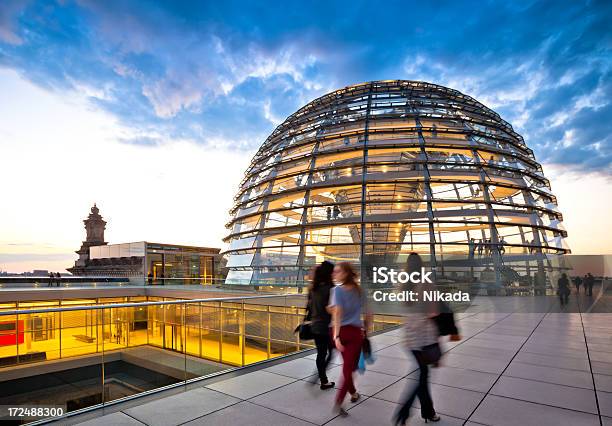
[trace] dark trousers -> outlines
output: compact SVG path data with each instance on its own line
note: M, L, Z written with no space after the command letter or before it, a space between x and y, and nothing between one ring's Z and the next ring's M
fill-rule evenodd
M329 363L332 356L332 352L333 348L329 333L322 334L314 333L314 339L317 350L316 364L319 378L321 384L328 384L328 379L326 373L327 368Z
M341 326L339 335L341 342L344 347L342 354L343 361L342 370L343 375L342 384L336 396L336 404L339 405L344 401L347 393L354 394L356 390L353 379L353 372L357 366L363 342L363 333L360 327L348 325L346 326Z
M569 293L567 292L561 292L559 296L560 296L560 301L561 305L567 304L569 300Z
M410 409L416 397L418 396L421 408L421 416L428 419L432 417L436 414L433 406L433 402L429 390L428 377L429 369L428 365L421 360L421 351L412 351L419 365L419 381L417 385L408 395L408 397L401 407L396 416L400 423L405 422L409 416Z

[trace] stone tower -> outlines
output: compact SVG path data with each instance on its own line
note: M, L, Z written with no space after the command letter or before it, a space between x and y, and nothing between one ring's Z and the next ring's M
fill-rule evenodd
M86 239L78 251L75 252L80 256L75 262L74 267L66 269L75 275L82 275L89 260L89 247L94 246L106 245L108 243L104 241L104 234L106 223L101 216L95 202L94 205L91 209L88 218L83 221L86 232Z

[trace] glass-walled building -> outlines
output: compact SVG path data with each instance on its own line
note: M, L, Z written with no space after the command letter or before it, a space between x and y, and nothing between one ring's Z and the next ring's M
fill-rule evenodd
M127 276L132 278L144 280L150 284L213 284L215 280L219 278L220 249L212 248L143 242L113 244L89 247L89 259L87 265L87 275L114 276Z
M361 269L362 281L368 281L372 266L403 267L409 252L420 253L439 281L483 282L497 287L514 283L543 287L551 282L550 272L558 270L559 256L570 252L565 242L566 234L556 200L540 165L520 135L496 113L474 99L455 90L429 83L409 81L377 81L352 86L332 92L307 104L280 124L258 150L247 171L235 199L227 238L228 284L302 283L312 266L324 260L352 262Z

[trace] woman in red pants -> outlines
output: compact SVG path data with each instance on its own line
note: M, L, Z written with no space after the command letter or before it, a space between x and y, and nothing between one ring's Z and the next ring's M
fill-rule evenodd
M338 284L331 292L329 308L333 318L332 336L337 350L341 352L343 360L342 372L343 376L342 384L336 396L335 409L341 416L348 416L347 412L342 405L347 393L351 395L350 402L355 403L360 397L356 390L353 379L353 372L357 366L368 321L367 315L365 325L361 318L364 298L361 288L357 282L357 276L350 264L346 262L341 262L334 269L334 281Z

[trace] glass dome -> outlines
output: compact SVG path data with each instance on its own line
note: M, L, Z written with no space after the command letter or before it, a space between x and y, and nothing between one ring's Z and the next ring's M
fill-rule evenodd
M402 265L410 252L420 253L437 278L480 280L501 285L505 275L530 278L549 265L554 256L570 252L563 241L567 234L562 225L562 217L541 166L520 135L496 113L472 98L452 89L423 82L395 80L370 82L346 87L314 100L290 116L272 132L256 153L242 181L232 209L226 250L228 273L226 282L232 284L298 284L304 281L309 269L323 260L352 262L362 270L362 281L367 280L372 266Z

